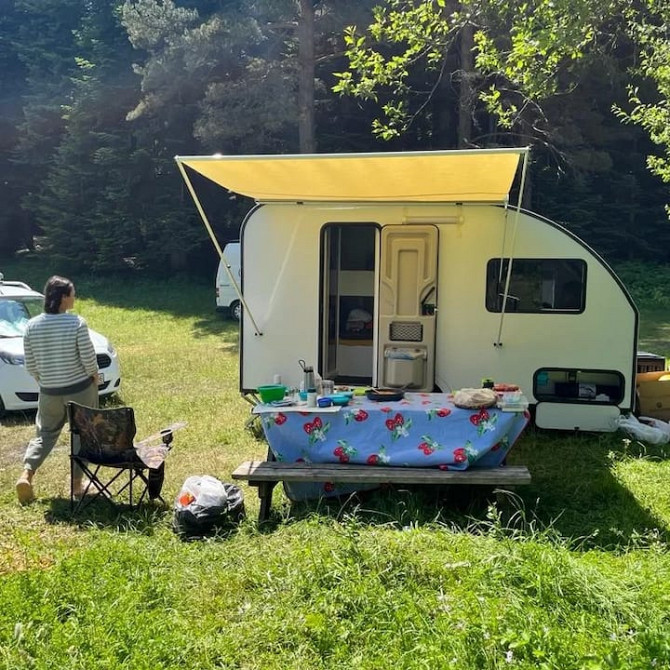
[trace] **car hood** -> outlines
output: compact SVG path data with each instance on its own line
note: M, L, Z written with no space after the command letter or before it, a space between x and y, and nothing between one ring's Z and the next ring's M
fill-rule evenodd
M6 352L15 355L24 355L23 336L17 336L15 337L8 337L0 338L0 351ZM107 338L99 333L90 329L89 330L96 354L108 353L109 342Z

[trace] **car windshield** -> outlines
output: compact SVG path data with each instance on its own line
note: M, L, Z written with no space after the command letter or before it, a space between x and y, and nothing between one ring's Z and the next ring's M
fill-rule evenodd
M14 337L23 336L29 319L41 313L43 308L43 299L36 297L29 297L25 298L16 297L12 298L0 298L0 337Z

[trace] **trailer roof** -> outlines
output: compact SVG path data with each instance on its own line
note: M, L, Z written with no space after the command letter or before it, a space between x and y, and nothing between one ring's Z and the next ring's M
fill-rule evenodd
M177 163L185 165L230 191L253 198L261 202L506 202L522 155L528 152L527 148L492 149L395 153L226 156L176 156Z

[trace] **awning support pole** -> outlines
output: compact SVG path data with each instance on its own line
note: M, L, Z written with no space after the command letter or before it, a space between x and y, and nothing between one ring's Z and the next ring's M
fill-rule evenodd
M527 167L528 150L526 150L523 155L521 179L514 220L514 226L510 248L509 259L503 295L503 300L497 337L494 343L494 347L501 348L503 345L501 338L507 300L509 292L509 287L511 278L514 250L516 236L520 214L521 204L524 192ZM504 260L504 252L501 261L501 267Z
M250 320L258 337L263 334L258 327L254 318L245 300L241 290L234 277L231 271L230 266L224 259L222 250L205 213L182 163L177 158L177 164L184 180L197 208L199 214L206 228L218 254L223 263L224 268L239 299L243 307L244 313Z

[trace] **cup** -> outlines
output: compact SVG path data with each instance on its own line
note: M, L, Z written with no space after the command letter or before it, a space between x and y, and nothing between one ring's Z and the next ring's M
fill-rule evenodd
M334 390L334 382L335 381L323 379L325 380L322 380L322 395L329 395L333 394Z
M280 385L282 382L281 375L279 374L275 374L273 377L273 384L278 385Z

